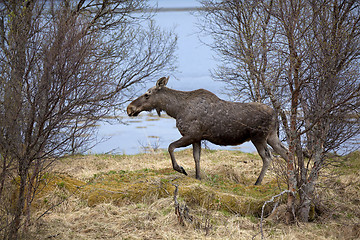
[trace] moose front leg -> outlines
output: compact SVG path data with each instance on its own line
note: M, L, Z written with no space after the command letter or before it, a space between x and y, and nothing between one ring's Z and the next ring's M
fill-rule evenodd
M200 161L201 147L201 143L200 141L198 142L193 143L193 155L195 163L196 175L196 179L200 180L201 179L200 172Z
M185 147L193 143L193 142L192 138L184 136L178 140L170 144L168 148L169 153L171 158L173 169L177 171L186 175L188 175L184 169L184 168L178 165L175 158L174 151L176 148Z

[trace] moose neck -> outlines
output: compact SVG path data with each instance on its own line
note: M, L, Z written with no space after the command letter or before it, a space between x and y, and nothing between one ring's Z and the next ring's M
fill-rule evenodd
M182 108L183 103L184 104L187 93L188 92L179 91L171 89L164 87L158 95L158 108L165 112L170 116L176 119L178 115Z

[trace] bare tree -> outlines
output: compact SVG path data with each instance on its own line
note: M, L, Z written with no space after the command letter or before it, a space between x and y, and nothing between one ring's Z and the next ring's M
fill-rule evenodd
M300 0L285 1L281 0L255 1L218 1L206 0L201 2L205 8L202 30L214 36L214 48L219 54L224 63L215 74L218 79L229 82L231 87L239 90L239 94L245 94L240 98L271 103L279 115L289 149L289 159L287 163L288 203L287 222L292 222L296 213L301 221L307 221L311 202L315 193L315 188L320 172L323 167L327 152L334 151L347 144L359 134L359 62L360 7L357 1L326 0L322 1ZM295 202L296 193L300 194L300 202L296 207Z
M360 4L356 1L310 1L309 6L312 16L305 45L308 49L308 53L304 62L307 68L304 78L306 82L301 92L300 106L303 116L302 126L298 134L306 144L305 146L313 165L311 169L305 165L304 157L300 154L299 161L299 167L298 183L301 188L299 192L300 200L299 219L307 221L311 201L320 170L324 166L326 153L330 151L336 151L343 143L359 135L359 106L360 88L359 75L360 19Z
M172 33L163 32L152 23L149 15L140 12L147 7L144 0L112 1L61 1L31 0L17 1L0 1L0 67L2 74L0 78L0 153L1 160L0 175L0 231L3 239L17 239L19 228L30 220L30 207L43 171L60 156L83 150L94 135L95 123L126 100L133 86L172 68L176 38ZM12 194L8 191L15 181L16 186Z

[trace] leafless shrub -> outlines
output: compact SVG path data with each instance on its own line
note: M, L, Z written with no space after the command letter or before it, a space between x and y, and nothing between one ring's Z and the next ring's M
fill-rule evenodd
M135 11L146 7L145 2L141 0L123 1L72 1L32 0L16 1L0 1L0 67L2 74L0 78L0 205L0 234L3 239L17 239L19 227L29 225L31 204L44 171L60 156L80 152L86 149L87 143L93 139L97 123L101 118L120 106L130 95L134 85L145 81L149 78L171 68L177 38L171 33L162 32L150 20L150 15ZM15 182L16 190L9 200L7 192ZM13 206L11 210L7 208L10 201Z
M148 141L145 143L140 141L138 142L141 147L142 151L145 153L155 153L158 149L159 151L160 145L160 138L158 137L150 137L148 136L146 140Z

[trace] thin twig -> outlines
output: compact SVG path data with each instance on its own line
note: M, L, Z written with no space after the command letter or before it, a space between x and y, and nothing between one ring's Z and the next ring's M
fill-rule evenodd
M265 206L269 203L274 202L275 198L280 197L286 193L288 193L295 194L292 191L288 190L284 190L284 191L274 196L269 200L264 202L263 206L262 207L261 215L260 226L261 239L265 239L263 232L263 224L264 212ZM256 233L255 237L257 235Z

